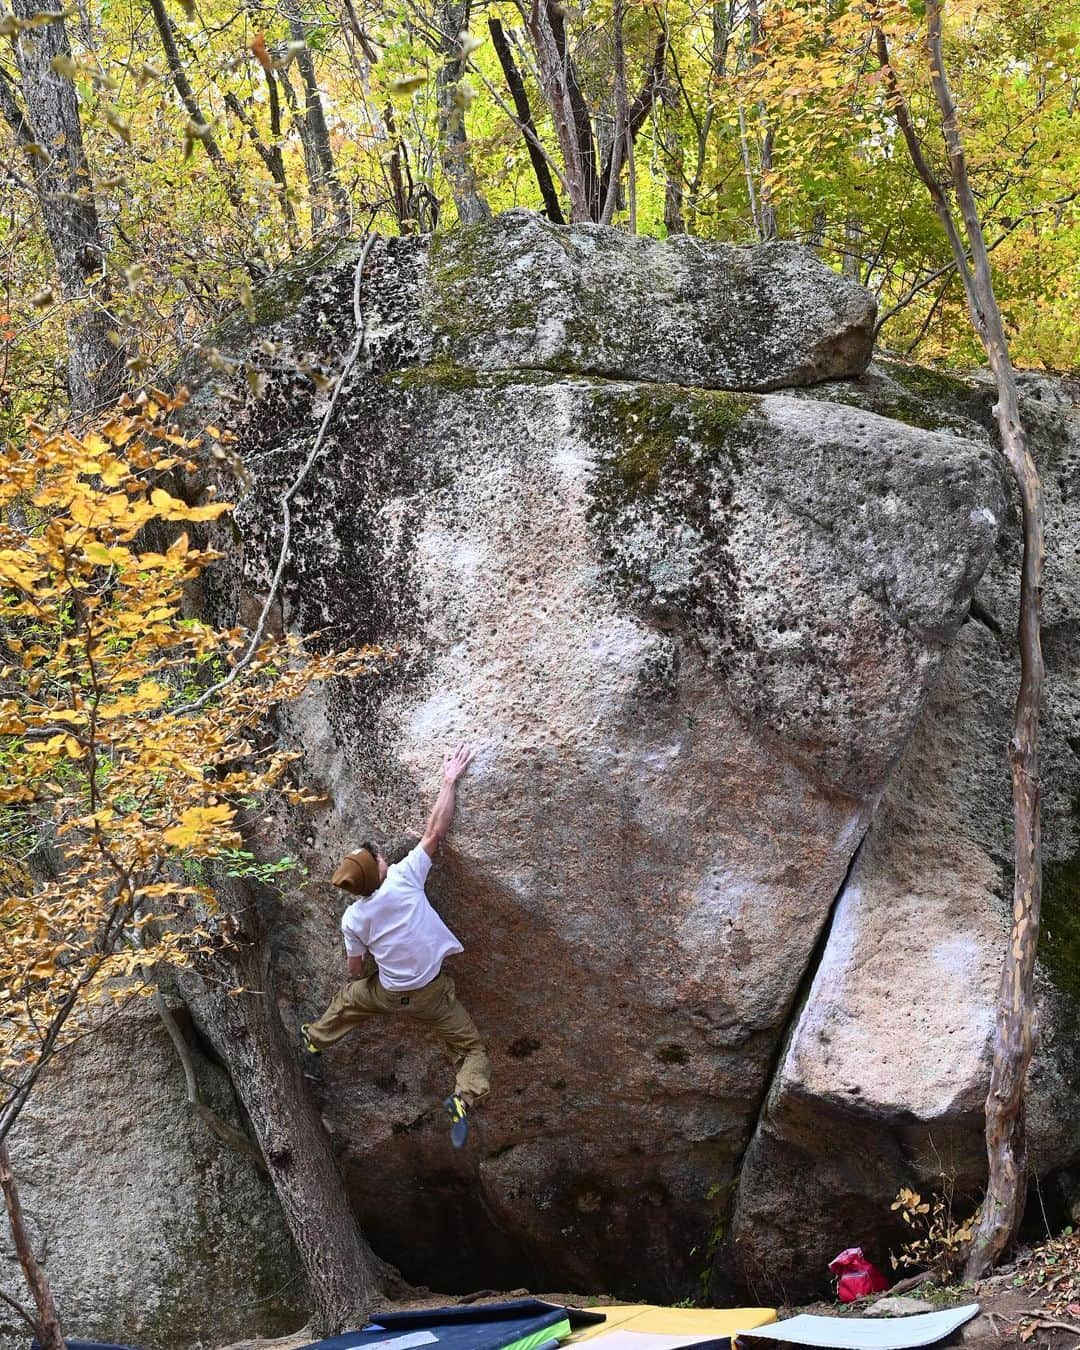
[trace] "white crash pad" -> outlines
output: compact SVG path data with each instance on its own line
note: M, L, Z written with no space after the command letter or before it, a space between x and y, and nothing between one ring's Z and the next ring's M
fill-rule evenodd
M978 1303L937 1312L894 1318L830 1317L803 1315L737 1333L740 1342L761 1338L803 1346L821 1347L827 1350L908 1350L931 1345L945 1338L979 1312Z

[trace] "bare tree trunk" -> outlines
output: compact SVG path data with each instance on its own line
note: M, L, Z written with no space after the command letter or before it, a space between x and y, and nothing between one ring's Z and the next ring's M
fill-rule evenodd
M284 0L282 10L288 21L293 41L300 45L296 54L296 61L305 89L304 119L317 170L312 186L314 192L327 195L332 203L337 227L345 235L351 227L351 210L349 200L338 176L311 53L307 45L305 29L298 6L298 0ZM308 161L310 171L313 161Z
M771 126L766 128L762 139L761 154L761 217L762 237L764 241L772 240L778 238L778 229L775 206L773 202L770 178L772 171L772 160L774 133ZM765 117L764 108L759 108L759 116Z
M411 215L411 207L405 181L407 166L403 161L402 143L397 126L392 103L387 102L384 114L384 121L387 132L393 144L389 162L389 172L395 213L400 233L406 236L414 231L416 223Z
M465 99L462 93L462 82L466 61L461 57L459 34L467 29L470 12L470 0L440 0L436 22L441 38L440 54L445 58L436 73L436 88L439 156L450 187L461 225L475 224L491 219L490 208L478 185L469 154L465 122Z
M986 1135L989 1175L980 1224L967 1260L965 1280L980 1278L1016 1238L1026 1197L1025 1082L1034 1048L1033 978L1040 923L1042 882L1038 723L1044 673L1040 633L1044 544L1042 488L1020 418L1016 379L995 292L981 220L969 181L965 153L943 60L940 0L927 0L927 47L933 87L941 113L952 178L966 240L966 249L944 191L924 156L890 63L884 33L876 31L879 61L885 72L890 101L913 161L947 233L974 327L985 347L997 389L996 417L1004 452L1018 486L1021 500L1023 543L1018 630L1021 672L1009 749L1014 817L1014 878L1011 933L1003 964L996 1017L993 1061L986 1107Z
M525 141L548 219L557 224L565 223L554 181L536 129L524 83L515 63L511 48L499 18L489 18L488 27L514 106L518 123Z
M758 218L759 240L766 241L777 238L777 223L769 179L771 173L774 133L768 122L764 103L758 103L758 121L763 130L759 146L759 170L760 176ZM748 0L748 16L750 27L751 67L758 65L760 60L759 48L762 40L763 28L758 0Z
M185 1001L224 1063L251 1123L309 1282L313 1303L311 1328L318 1337L361 1326L388 1286L401 1279L371 1251L350 1208L322 1119L306 1088L294 1048L286 1037L275 998L267 935L254 899L240 881L217 877L218 899L234 921L231 946L216 958L204 981L182 972L178 980ZM228 989L240 987L244 992L230 995Z
M623 0L615 0L613 12L614 40L614 92L615 114L614 130L604 178L599 224L611 225L618 200L618 187L626 151L626 140L629 110L626 81L624 34L623 29L625 12Z
M38 1312L35 1333L42 1350L65 1350L65 1344L47 1276L37 1261L26 1226L6 1143L0 1142L0 1189L3 1193L15 1250Z
M664 223L667 235L671 236L686 233L686 226L683 211L685 197L682 153L676 136L669 145L669 156L671 164L666 177L664 211Z
M321 233L325 219L325 209L321 167L305 114L298 106L297 97L288 68L281 72L281 84L293 123L300 137L309 192L309 206L311 233L313 237Z
M624 11L620 4L615 11L615 50L614 95L616 111L615 131L600 183L601 223L609 223L617 202L619 179L624 165L629 166L633 174L633 156L636 139L664 85L664 70L668 46L667 31L663 30L657 40L652 59L640 91L631 104L627 102L623 24ZM635 185L631 176L629 187L632 223L632 230L636 228Z
M27 162L34 166L34 184L46 231L56 262L61 295L67 305L68 391L72 409L82 414L115 402L125 385L124 353L108 339L113 326L104 304L108 297L104 244L91 186L91 176L85 156L76 94L73 83L51 67L55 57L71 57L65 23L62 18L22 34L14 44L24 106L20 106L17 92L0 69L0 107L21 147L36 147ZM37 0L12 0L15 16L28 19L42 9Z
M536 57L542 92L552 114L563 160L572 222L591 221L598 219L596 171L591 129L580 125L582 99L565 45L565 33L561 17L549 0L531 0L528 10L526 24Z
M1044 551L1043 493L1039 473L1029 451L1020 415L1017 385L993 281L982 224L968 177L966 157L943 59L940 0L927 0L928 46L934 91L940 108L954 185L973 262L968 298L973 321L982 336L997 389L996 415L1003 449L1020 491L1023 540L1018 630L1021 670L1009 750L1013 792L1014 840L1014 886L1011 933L1003 964L996 1020L993 1064L986 1106L986 1126L989 1178L981 1219L964 1274L968 1280L978 1278L992 1267L1018 1234L1026 1193L1025 1082L1034 1049L1034 968L1040 928L1042 888L1040 785L1038 762L1038 724L1044 675L1041 647L1041 610Z
M859 280L861 276L863 230L859 217L850 211L845 218L844 229L844 244L841 263L843 275Z
M823 245L827 218L827 214L824 208L820 206L815 206L809 231L805 238L805 244L816 252L820 253Z
M208 129L197 137L217 173L229 201L238 217L243 217L245 208L232 171L209 127L208 119L202 113L180 58L173 27L162 0L150 0L151 9L174 86L192 122Z
M739 141L750 210L755 236L760 241L763 235L754 182L753 169L750 156L745 115L745 111L740 101L738 108Z

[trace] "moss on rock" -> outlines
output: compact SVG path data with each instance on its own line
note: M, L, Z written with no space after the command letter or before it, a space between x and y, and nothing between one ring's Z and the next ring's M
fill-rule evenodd
M1047 974L1058 989L1080 1004L1080 852L1062 861L1044 864L1043 880L1042 929L1039 958Z
M713 391L689 390L674 386L644 384L607 386L597 381L597 394L585 422L588 435L604 448L602 466L622 486L610 503L656 494L667 466L689 470L695 465L706 465L717 457L725 455L735 470L742 472L741 458L729 433L740 424L755 402L744 395Z
M921 366L879 358L878 363L890 377L914 394L922 398L939 401L960 400L966 403L972 395L972 385L959 376Z
M391 387L405 391L435 389L456 393L533 385L539 387L559 382L560 377L554 373L542 371L483 371L458 365L447 359L440 359L430 363L391 373L383 377L385 383Z
M707 648L714 659L723 659L724 650L745 645L744 637L734 631L731 615L736 612L737 568L728 549L735 483L744 470L736 432L756 407L757 399L737 394L685 389L668 385L592 383L593 395L585 416L585 435L597 451L586 517L596 533L598 553L610 582L631 611L655 626L683 631Z

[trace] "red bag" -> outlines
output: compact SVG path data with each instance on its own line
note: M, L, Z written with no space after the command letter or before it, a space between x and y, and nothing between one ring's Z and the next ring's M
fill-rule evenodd
M888 1279L878 1268L866 1259L861 1247L853 1247L843 1251L829 1263L829 1269L837 1278L837 1295L841 1303L850 1303L866 1295L886 1291L890 1286Z

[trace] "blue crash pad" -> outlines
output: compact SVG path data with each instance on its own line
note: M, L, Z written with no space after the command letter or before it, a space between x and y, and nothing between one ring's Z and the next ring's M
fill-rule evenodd
M604 1321L604 1315L550 1304L538 1299L521 1299L498 1303L422 1309L376 1314L365 1329L325 1339L307 1346L304 1350L373 1350L391 1341L417 1334L416 1345L441 1346L445 1350L502 1350L520 1340L566 1321L576 1328Z

